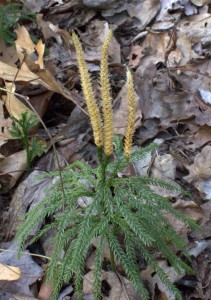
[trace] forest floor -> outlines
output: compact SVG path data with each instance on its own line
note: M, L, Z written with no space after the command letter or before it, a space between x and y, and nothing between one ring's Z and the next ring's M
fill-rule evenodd
M77 160L83 160L92 165L96 165L97 155L94 144L89 120L84 112L86 108L81 87L75 52L71 36L73 29L80 38L96 96L100 102L99 67L101 56L101 46L110 27L114 31L109 50L109 69L113 106L114 133L124 137L128 114L126 80L127 66L132 71L135 87L137 108L135 122L134 147L142 147L156 140L160 145L157 150L145 159L132 165L124 176L143 175L150 175L178 185L189 192L189 196L160 190L161 194L167 197L173 207L193 218L203 229L202 233L193 232L182 223L169 217L169 221L185 241L192 256L192 267L195 271L194 277L184 274L176 275L163 256L157 251L156 259L181 292L185 300L203 299L207 300L211 298L211 225L210 221L211 211L211 8L210 0L148 0L144 1L114 0L47 0L37 1L25 0L18 10L27 10L33 14L34 21L22 18L16 13L14 23L7 26L10 32L14 32L8 41L0 31L0 78L2 91L0 97L0 230L0 248L5 250L0 253L0 300L18 299L22 300L35 299L50 300L51 287L45 285L44 278L47 260L24 254L19 261L16 254L17 245L14 239L21 215L43 199L46 189L52 184L49 178L37 179L38 176L57 168L52 147L52 140L59 154L59 163L61 168ZM46 151L32 161L30 172L27 172L26 152L21 142L9 134L12 123L11 115L18 119L29 105L25 100L29 101L48 129L51 139L41 123L30 132L30 136L35 135L45 145ZM124 289L115 274L105 268L103 275L102 299L118 300L133 299L141 299L126 278ZM140 258L140 274L151 295L152 300L173 300L167 289L163 286L154 273ZM29 252L51 256L53 246L46 243L47 236L31 247L27 248ZM58 299L75 299L73 286L71 281L61 292ZM3 265L20 268L21 276L15 279L6 274ZM93 299L91 289L85 274L84 281L84 299ZM91 250L86 264L87 274L93 268L93 254ZM1 7L5 7L8 1L0 1ZM11 10L5 17L6 22Z

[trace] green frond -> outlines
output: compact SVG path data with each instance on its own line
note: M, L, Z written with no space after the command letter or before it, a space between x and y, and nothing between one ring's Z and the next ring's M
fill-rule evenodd
M136 214L139 219L147 220L147 223L148 221L150 227L152 227L152 231L153 231L155 227L155 230L160 230L161 236L166 238L162 240L167 243L171 243L174 244L176 248L183 251L184 255L189 258L188 252L186 251L186 247L185 243L182 238L179 237L174 229L169 223L167 219L165 217L165 213L164 215L158 210L156 206L152 205L145 204L141 204L137 199L134 199L133 203L133 207L137 210Z
M35 15L26 11L22 4L20 3L9 3L5 6L0 6L0 36L4 41L10 45L12 45L13 44L16 37L16 33L12 31L18 26L18 22L21 20L26 20L34 22L35 20Z
M48 224L44 226L32 239L31 238L29 243L32 244L39 240L41 237L49 231L53 229L55 229L55 224Z
M142 199L146 201L151 202L152 205L156 205L158 209L163 210L165 210L169 212L177 218L183 222L191 228L195 230L200 231L200 227L190 218L189 217L173 208L171 204L165 197L159 195L154 192L146 185L142 185L138 179L138 177L132 177L134 178L129 178L128 183L135 191L136 194L139 199Z
M56 245L55 245L52 257L52 259L50 262L49 267L47 271L47 281L50 282L54 275L54 272L57 266L59 260L60 261L62 258L62 253L64 249L65 241L65 239L63 238L65 231L65 230L67 227L68 226L70 217L71 217L72 211L71 211L67 213L66 213L58 229L58 232L55 237L56 241Z
M149 299L149 295L140 278L139 272L138 272L131 266L130 261L126 254L123 250L121 246L115 236L114 237L110 231L107 232L107 233L109 240L109 244L113 252L115 257L119 260L125 271L128 277L131 281L133 283L134 287L138 293L139 292L142 296L142 298L143 300L147 300Z
M83 281L82 272L78 272L80 273L75 273L74 278L74 286L77 299L78 300L83 300Z
M169 191L177 192L184 195L188 195L186 194L188 193L181 188L175 185L170 183L163 180L161 180L156 178L144 176L140 176L138 180L144 185L151 185L159 187L165 189Z
M149 153L155 150L158 146L158 144L154 143L152 143L147 146L143 148L140 148L131 153L131 156L129 161L132 163L133 162L135 162L142 159Z
M62 263L57 265L57 269L55 271L53 275L53 277L51 281L52 286L54 287L53 292L50 299L52 300L56 300L58 299L58 295L63 284L63 274L64 264Z
M103 186L102 189L102 196L104 209L104 213L107 215L111 216L113 212L112 195L111 191L107 186Z
M170 280L168 277L158 264L154 258L149 252L146 248L142 243L139 243L140 248L139 248L143 257L146 261L152 268L156 272L158 276L167 288L176 296L177 300L182 300L182 297L180 292Z
M154 238L147 233L146 229L143 228L140 223L139 219L130 211L122 204L119 208L120 212L121 212L122 216L127 223L130 228L135 234L146 246L150 246L154 241Z
M84 264L85 257L87 253L88 249L91 244L93 238L94 238L92 234L91 233L90 220L90 216L86 216L79 226L77 237L77 238L72 246L73 250L71 263L73 272L79 272L82 267Z
M100 237L100 240L97 246L95 253L94 273L93 279L94 293L94 300L101 300L101 274L102 270L103 254L104 238L103 235L101 239Z
M27 168L28 172L30 171L30 167L31 161L37 156L39 156L45 151L45 147L41 141L40 141L35 137L28 137L28 133L30 129L32 129L37 123L38 125L38 120L36 116L30 110L30 113L27 109L25 112L21 113L20 119L14 118L16 117L11 116L11 118L14 122L14 123L11 127L9 133L14 137L21 140L24 145L26 151L27 159Z

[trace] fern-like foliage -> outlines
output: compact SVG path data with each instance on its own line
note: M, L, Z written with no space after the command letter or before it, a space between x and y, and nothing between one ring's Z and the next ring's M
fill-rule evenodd
M110 247L111 269L116 272L115 259L120 262L127 276L141 296L143 300L149 299L149 294L140 277L136 254L138 250L146 261L155 271L161 280L175 295L177 299L182 299L180 292L171 282L168 277L159 266L155 258L149 251L149 247L161 251L172 266L179 273L184 270L188 273L192 273L192 269L180 258L185 257L189 262L190 258L184 241L180 238L165 216L166 212L170 214L192 228L198 230L198 226L189 218L173 208L167 199L157 194L152 190L151 186L158 186L171 190L179 190L175 186L155 178L135 176L128 178L121 178L117 175L129 164L143 158L157 147L156 143L132 152L132 139L134 131L135 109L135 93L133 83L132 74L127 70L127 80L129 104L128 123L124 144L119 137L113 137L113 124L112 115L110 118L102 117L93 93L89 76L83 56L82 47L76 34L72 34L79 63L83 90L91 120L94 136L94 140L97 147L99 163L97 168L93 168L81 161L77 161L64 169L61 176L62 180L57 180L50 189L47 196L35 207L23 216L24 221L18 230L17 237L20 252L25 248L25 244L36 225L47 217L48 222L28 243L34 243L49 230L54 229L56 233L53 239L54 249L48 268L46 278L55 287L51 300L56 299L63 283L73 278L76 295L78 300L83 299L82 284L87 254L94 239L98 237L99 241L95 254L93 286L95 300L101 300L101 274L104 245L106 241ZM102 51L103 66L101 70L101 86L106 89L102 94L102 100L104 107L104 113L111 111L107 60L108 44L111 38L110 30ZM88 197L90 200L86 207L80 207L77 200L81 197ZM173 247L180 250L181 257L174 255ZM54 171L47 175L55 178L60 173ZM119 233L124 234L124 241L120 242Z
M32 160L37 156L41 155L45 150L45 148L42 142L40 141L35 137L28 137L28 134L31 128L32 129L39 122L37 118L33 113L26 110L25 112L21 113L21 117L22 118L18 119L11 115L11 119L15 122L14 123L9 131L10 135L22 141L26 150L27 158L27 167L28 173L30 170L30 165Z
M35 20L35 16L31 13L27 12L23 7L23 4L19 3L9 3L5 6L0 6L0 38L1 38L7 43L11 45L14 41L16 37L16 35L14 31L13 30L17 27L18 23L18 21L24 20L33 21Z
M44 226L30 242L34 242L53 227L57 232L54 239L55 245L54 252L47 273L47 278L54 285L54 294L52 299L56 299L63 282L68 282L72 276L75 280L75 288L79 299L82 299L82 281L86 256L94 238L100 236L100 241L96 250L94 273L94 284L95 300L100 299L101 295L101 282L100 278L103 258L103 245L107 240L115 259L119 260L127 275L134 285L135 289L142 295L142 299L148 299L148 293L141 281L138 268L135 249L139 249L143 257L147 262L157 273L160 278L169 289L174 292L178 299L182 299L179 292L159 266L154 258L148 251L148 247L154 247L162 252L178 273L183 270L192 274L191 268L182 260L173 253L172 249L173 245L182 251L182 255L190 259L183 240L178 235L165 217L166 211L192 228L198 229L198 227L191 219L172 208L167 199L154 193L151 189L150 185L157 185L173 190L177 188L157 179L137 176L128 178L120 178L116 175L126 164L123 159L124 155L119 148L121 144L120 139L116 139L115 149L118 148L115 162L111 163L103 159L97 168L93 169L83 162L76 162L64 169L62 175L65 194L65 199L62 198L61 184L58 180L50 189L47 197L25 215L25 220L19 228L17 239L20 244L20 252L24 249L26 240L35 226L46 217L51 217L52 222ZM143 157L155 147L155 143L149 146L138 150L131 156L131 163ZM78 207L77 200L83 196L88 197L92 199L87 207ZM116 233L120 231L124 232L124 244L121 244ZM53 172L50 176L58 176L57 172ZM66 251L62 258L62 252Z

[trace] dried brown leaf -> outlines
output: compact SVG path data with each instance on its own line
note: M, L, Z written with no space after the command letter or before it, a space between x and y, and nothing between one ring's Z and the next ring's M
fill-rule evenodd
M1 61L0 62L0 78L4 79L5 80L13 82L14 80L16 81L20 81L29 82L33 84L40 84L44 85L44 83L39 79L37 75L28 70L24 70L20 69L20 70L16 67L11 66Z
M11 281L17 280L19 279L21 274L20 269L20 268L7 265L1 264L0 262L0 280L4 280Z
M5 192L9 191L11 187L13 187L21 175L22 175L26 168L26 152L27 151L23 150L5 158L2 162L1 160L0 169L0 181L3 185L3 187L0 191L5 193Z
M123 277L117 276L115 273L102 271L101 281L107 282L107 283L110 288L110 290L106 292L110 295L104 295L102 292L102 299L105 300L112 300L116 299L121 300L129 300L127 299L141 300L141 298L135 291L132 285L128 280ZM84 277L83 286L83 292L85 296L92 295L93 293L93 271L88 272Z
M127 85L124 85L114 102L113 112L114 126L114 130L115 134L119 134L124 135L127 127L128 113L128 96ZM142 114L141 110L139 106L139 98L138 94L135 93L136 111L135 124L135 128L136 128L140 127L141 123Z
M25 112L28 108L14 95L16 87L15 84L14 84L10 82L5 82L5 86L8 92L6 97L2 97L3 100L8 112L9 112L10 116L14 116L15 118L20 119L21 117L21 113Z
M31 39L31 38L28 31L27 30L24 26L19 26L17 30L16 29L17 38L15 42L18 56L20 61L23 62L21 67L23 71L24 70L28 70L28 68L26 64L24 63L25 53L26 53L31 56L36 55L35 53L35 49L37 52L38 56L36 60L35 59L35 63L37 63L42 70L43 66L43 58L45 46L40 39L37 44L36 46Z
M210 178L211 170L211 146L207 145L209 146L205 146L200 153L195 156L194 163L186 168L189 170L190 174L184 178L189 182L195 182L204 179L208 179Z
M4 114L3 103L0 99L0 122L1 126L0 133L0 142L4 142L2 141L12 138L8 131L9 131L10 128L12 124L12 120L9 118L5 119Z

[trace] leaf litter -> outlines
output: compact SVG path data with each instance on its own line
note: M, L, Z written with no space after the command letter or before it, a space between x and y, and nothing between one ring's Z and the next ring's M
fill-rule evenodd
M189 250L194 257L193 264L196 275L189 279L184 273L178 277L160 254L156 253L157 259L182 292L184 299L209 299L211 291L210 258L211 175L210 171L211 119L210 85L211 71L211 3L207 0L176 1L156 0L137 1L97 0L63 1L48 0L35 2L28 0L23 5L36 15L36 23L25 22L17 28L15 44L8 47L1 39L0 76L1 84L8 92L1 90L0 109L0 151L1 215L1 248L13 251L17 250L13 239L21 214L40 201L51 183L51 178L37 180L37 176L58 167L51 147L54 142L58 151L60 165L64 166L80 158L95 166L96 162L96 151L93 146L91 130L85 109L77 68L76 57L71 37L71 31L75 30L80 36L89 70L92 75L95 93L99 95L99 84L98 75L102 43L109 28L113 28L114 33L109 50L109 67L112 89L115 133L123 136L125 129L125 117L127 113L127 103L125 95L125 69L128 65L133 71L136 93L137 111L134 144L139 147L156 139L161 141L160 147L155 155L138 162L127 171L127 177L137 173L154 176L175 184L190 192L189 196L158 190L167 197L174 207L195 219L205 230L200 234L189 232L186 227L169 216L169 222L175 225L176 231L188 242ZM25 254L18 262L16 252L1 252L0 257L1 265L20 268L21 278L13 279L12 283L0 280L1 299L25 299L50 299L51 287L46 287L42 277L45 269L46 259L32 258ZM33 161L31 174L26 174L26 155L22 145L12 139L9 132L12 122L10 115L18 116L28 105L25 99L30 101L45 123L51 135L52 140L39 125L34 130L33 135L44 138L48 144L48 152ZM108 250L104 249L104 270L102 276L104 289L102 295L103 299L139 299L128 280L124 276L120 278L109 270L109 259ZM140 257L140 273L151 294L151 299L174 299L152 271ZM91 285L95 243L87 260L87 273L84 278L84 299L91 299L92 295ZM42 240L28 249L33 253L50 255L51 247ZM71 282L61 292L59 299L74 299L74 289ZM40 292L38 280L42 280ZM121 266L116 263L121 273Z

